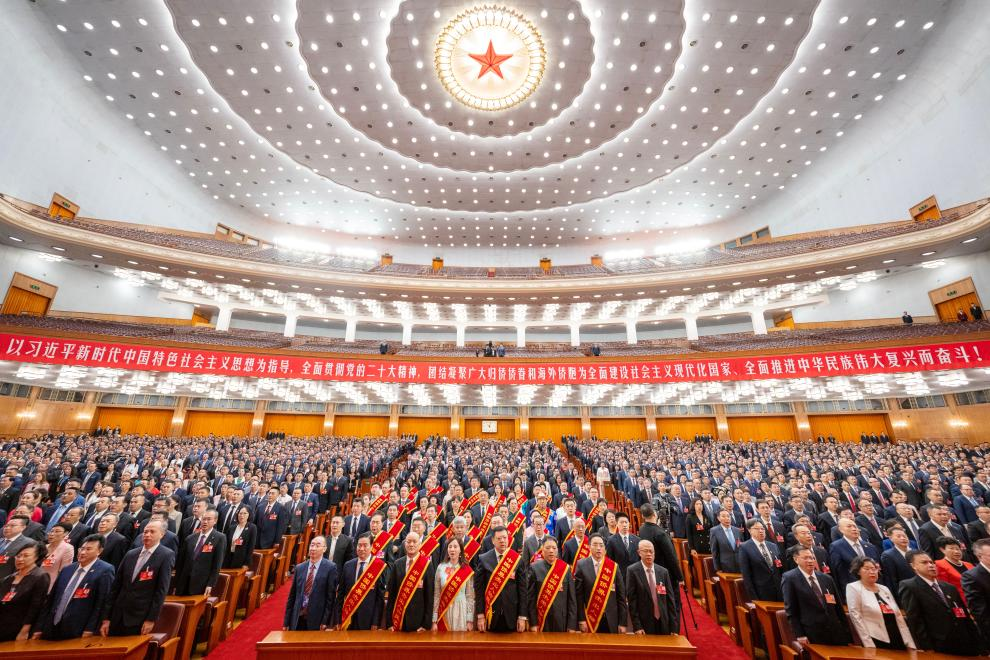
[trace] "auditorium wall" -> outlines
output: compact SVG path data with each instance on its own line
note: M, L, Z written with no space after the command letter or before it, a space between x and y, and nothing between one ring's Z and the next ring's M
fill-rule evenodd
M249 412L210 411L190 410L186 414L183 432L185 436L196 437L212 435L217 436L247 436L252 434L252 424L253 414Z
M420 441L431 435L450 436L451 425L451 421L449 417L400 417L398 421L398 435L417 435Z
M335 415L333 422L333 433L338 436L371 437L383 437L389 434L389 417Z
M324 427L325 415L316 415L281 413L265 413L262 426L262 434L264 435L270 432L282 432L287 435L304 437L324 435Z
M734 441L744 441L782 440L789 441L798 439L796 423L794 416L760 416L727 417L729 437Z
M530 417L528 421L528 439L533 440L558 440L563 436L569 436L582 437L581 418L534 418Z
M170 409L134 408L128 407L101 407L97 409L92 428L120 428L122 433L127 434L132 433L154 435L167 435L175 413Z
M657 417L656 422L658 438L666 437L672 439L677 436L684 440L693 439L696 434L708 434L714 438L718 438L716 418L712 417Z
M512 440L520 437L519 426L519 419L503 419L497 419L497 431L494 433L482 433L482 419L466 419L462 420L461 429L462 433L461 437L468 438L496 439L503 440Z
M645 418L592 418L590 421L591 435L600 439L617 440L646 440L648 436Z

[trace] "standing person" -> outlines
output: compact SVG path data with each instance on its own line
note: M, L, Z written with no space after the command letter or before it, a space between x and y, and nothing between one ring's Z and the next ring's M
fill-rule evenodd
M404 541L405 557L396 560L389 572L387 583L386 624L390 630L398 632L419 632L432 629L433 595L435 570L432 566L428 555L420 553L421 541L417 532L409 532Z
M531 565L527 576L528 606L528 618L531 632L577 632L577 607L573 579L570 568L566 562L558 558L558 545L556 539L550 538L543 545L542 558Z
M793 559L798 567L784 574L782 582L782 593L788 620L798 641L805 644L847 645L851 639L846 619L835 584L830 576L817 570L815 554L810 548L798 545Z
M339 515L335 515L331 518L330 529L330 534L327 538L328 549L327 558L337 564L339 570L342 570L347 561L352 558L354 551L354 540L343 533L344 523L343 517Z
M190 534L182 544L179 556L176 579L176 594L182 596L205 594L209 596L217 581L226 553L227 537L216 529L218 514L214 508L204 513L199 533Z
M910 551L908 555L908 561L917 576L900 583L900 603L905 611L908 624L918 649L962 656L980 655L983 646L980 634L961 596L952 585L937 579L937 569L935 563L927 553L920 551Z
M172 571L175 561L175 554L160 543L166 530L164 521L154 520L146 525L142 534L143 547L131 550L125 555L115 575L103 621L100 630L101 635L123 636L149 634L158 618L170 584Z
M963 553L958 540L953 537L941 537L936 540L936 547L943 553L943 558L935 561L937 572L937 579L951 584L966 602L966 598L962 588L961 579L962 574L971 569L973 565L962 560Z
M738 549L742 545L743 534L742 530L731 525L732 513L729 509L721 509L717 515L719 525L711 529L709 537L711 546L714 568L718 572L740 573L737 555Z
M519 553L509 548L509 536L506 527L499 526L492 530L493 550L478 556L475 577L475 603L476 629L481 632L488 630L494 632L526 632L528 617L526 610L527 595L526 570Z
M345 563L341 577L337 597L334 620L336 627L342 630L378 630L384 610L384 581L382 577L388 567L384 560L373 557L371 553L372 541L370 534L366 533L358 537L355 543L356 556Z
M90 637L98 633L103 611L113 583L115 572L113 566L99 558L103 548L104 538L98 534L92 534L84 539L78 550L78 561L66 567L59 573L33 633L34 639L61 640Z
M107 514L100 519L96 532L104 538L103 548L100 559L110 564L116 570L119 566L128 550L129 543L127 537L116 531L118 523L118 516L115 514Z
M990 539L979 539L972 546L979 563L972 569L964 573L961 580L967 603L979 627L985 641L990 640Z
M692 504L692 509L686 520L686 526L688 546L692 555L705 554L710 554L711 550L710 543L710 534L713 524L711 520L706 514L703 500L695 499Z
M640 527L638 536L640 540L647 540L651 542L654 548L655 561L667 570L670 574L675 590L679 589L679 585L683 580L679 562L669 533L657 524L657 514L653 504L644 504L639 508L644 522Z
M625 583L625 577L619 569L618 564L606 556L605 541L601 535L593 534L590 538L590 556L578 561L574 573L578 625L580 632L605 633L625 633L628 611Z
M679 632L679 623L678 594L667 570L655 563L655 549L650 541L640 541L637 548L640 560L629 567L626 573L626 581L629 613L634 634L673 634Z
M61 570L73 562L75 554L75 549L69 542L67 537L71 529L70 525L66 523L57 523L48 531L47 555L41 565L42 569L48 574L50 582L49 589L53 587Z
M874 560L866 557L858 557L852 561L850 569L855 581L848 583L846 589L846 600L850 623L857 632L864 647L894 650L917 649L904 616L890 590L878 581L881 566Z
M746 593L752 600L781 601L782 561L780 557L780 550L776 544L766 540L766 527L761 519L751 519L747 524L751 538L741 545L737 554Z
M224 568L233 568L250 567L253 554L257 541L257 526L251 522L251 510L245 506L237 510L236 516L227 533L227 547L229 551L225 553Z
M279 544L288 524L287 515L282 505L277 502L278 494L278 488L271 488L267 494L267 501L256 509L255 524L258 530L258 549L270 549Z
M14 571L0 581L0 641L28 640L31 629L39 618L49 589L49 578L39 565L44 560L45 546L34 540L20 546L13 559Z
M475 602L476 592L473 581L473 572L465 557L459 540L452 539L447 543L445 559L437 566L435 576L432 630L444 632L449 631L473 631L475 624Z
M336 565L325 558L326 546L324 537L318 536L311 540L308 550L308 559L295 567L283 622L283 630L326 630L335 606L338 579Z
M640 539L629 531L630 526L628 516L621 512L616 515L616 534L610 537L606 545L607 556L618 564L621 571L626 572L629 566L636 562L638 544Z
M3 528L3 538L0 538L0 581L15 572L15 558L21 549L34 541L23 534L30 520L27 516L16 515L9 518Z

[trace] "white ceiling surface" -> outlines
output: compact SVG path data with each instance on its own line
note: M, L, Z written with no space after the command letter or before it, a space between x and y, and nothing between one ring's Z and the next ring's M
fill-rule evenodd
M36 12L106 101L108 111L123 114L207 193L279 221L331 229L407 245L496 248L574 246L631 233L654 245L677 228L734 218L751 205L772 197L797 175L812 174L819 154L840 144L860 116L884 111L883 99L894 92L952 6L948 0L824 0L719 0L596 2L511 2L541 30L548 50L548 68L538 91L522 106L500 113L470 112L448 101L428 58L437 26L473 4L441 5L439 18L421 2L334 1L329 23L326 3L285 0L113 0L97 3L40 0Z
M475 405L547 405L555 407L570 405L692 405L701 403L770 402L776 401L833 399L851 401L866 398L887 398L947 393L979 389L990 385L990 370L980 369L841 377L742 381L719 383L682 383L655 385L535 385L509 386L440 384L337 383L299 379L267 379L122 370L113 369L0 362L0 380L37 386L141 394L158 394L207 397L218 399L260 399L289 401L326 401L362 404Z

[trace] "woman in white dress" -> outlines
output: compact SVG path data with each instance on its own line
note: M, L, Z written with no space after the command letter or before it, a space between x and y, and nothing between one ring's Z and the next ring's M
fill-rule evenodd
M448 631L474 631L475 593L472 574L463 583L443 617ZM437 567L435 580L432 630L437 631L440 600L443 591L448 582L462 567L467 566L467 562L458 539L454 537L448 541L446 549L446 557Z

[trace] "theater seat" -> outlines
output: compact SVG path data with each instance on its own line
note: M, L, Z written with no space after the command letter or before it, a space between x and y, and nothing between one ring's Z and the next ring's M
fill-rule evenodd
M775 612L776 621L780 634L781 642L779 648L781 660L807 659L809 656L808 652L796 639L791 627L785 610L782 609Z
M162 607L159 616L151 633L151 638L145 660L175 660L179 647L180 639L179 635L185 609L185 605L173 602L165 602Z
M216 585L207 599L205 611L199 622L196 633L195 645L207 643L207 653L211 652L220 641L223 634L226 620L226 610L232 601L230 592L231 579L228 575L221 573L218 577Z
M759 628L756 618L756 607L749 599L742 579L732 580L732 591L733 603L736 612L737 630L737 641L751 658L755 657L754 650L759 647Z

